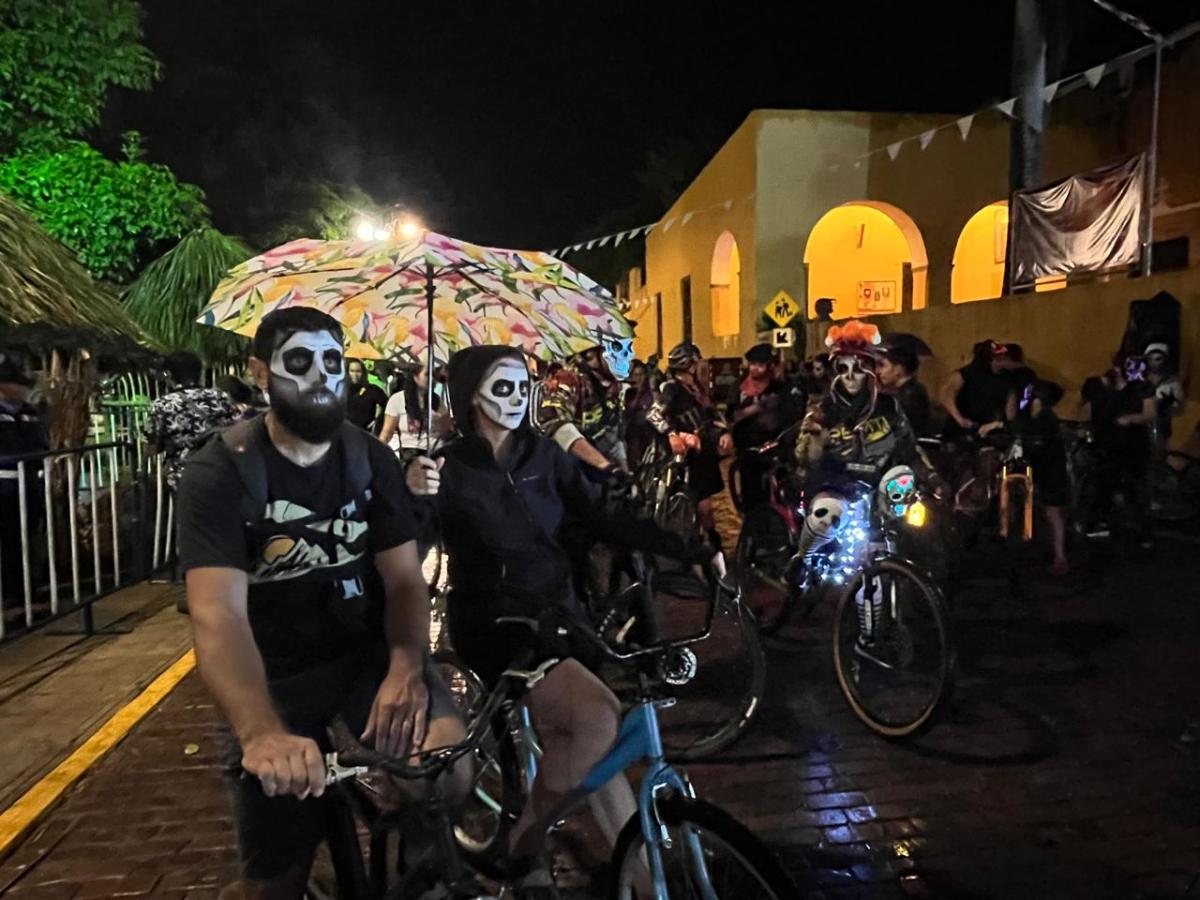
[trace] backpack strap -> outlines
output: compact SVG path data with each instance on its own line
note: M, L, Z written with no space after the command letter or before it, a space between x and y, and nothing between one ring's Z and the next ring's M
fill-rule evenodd
M259 415L252 419L240 421L220 431L219 440L229 453L245 489L242 496L241 506L242 518L249 523L259 523L264 517L268 496L268 481L264 448L268 437L266 432L265 415Z
M358 499L369 487L373 478L369 454L369 442L377 439L365 430L345 421L340 434L343 448L343 461L345 469L345 477L344 482L350 499Z

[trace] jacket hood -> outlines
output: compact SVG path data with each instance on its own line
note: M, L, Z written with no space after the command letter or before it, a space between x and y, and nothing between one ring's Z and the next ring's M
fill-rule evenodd
M500 359L510 358L525 366L526 362L524 354L516 348L505 346L483 345L459 350L451 356L447 368L447 383L451 407L457 429L464 437L477 437L474 419L472 399L489 368ZM528 415L516 430L521 433L529 429Z

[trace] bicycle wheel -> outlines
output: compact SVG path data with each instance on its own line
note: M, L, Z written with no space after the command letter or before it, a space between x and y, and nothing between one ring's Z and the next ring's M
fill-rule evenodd
M709 900L791 900L801 894L775 856L745 827L719 808L705 802L677 797L663 797L656 805L657 816L671 839L660 845L668 898L675 900L702 898ZM638 815L634 815L624 827L615 845L610 870L608 895L616 900L647 900L655 895L649 886L645 840Z
M465 721L469 722L487 696L487 691L482 681L462 660L454 651L443 649L435 652L431 657L435 670L449 688L457 709Z
M788 571L794 555L786 524L777 512L770 507L761 507L752 511L743 523L738 539L735 562L738 585L745 605L753 615L760 630L765 633L773 633L781 628L795 607L797 589L787 582Z
M895 738L911 736L928 727L949 698L953 682L954 656L947 610L939 591L907 565L894 560L882 560L871 565L848 582L837 599L833 639L833 657L838 684L851 709L865 725L884 737Z
M1152 491L1150 513L1152 518L1161 522L1180 522L1189 520L1200 514L1200 472L1192 459L1186 455L1176 451L1171 451L1151 465L1150 480Z
M657 680L663 694L674 698L675 704L659 710L658 717L666 756L678 760L698 760L715 754L731 746L750 725L765 692L765 656L753 617L735 599L723 594L717 599L710 636L687 647L664 651L650 677ZM656 640L663 642L682 640L702 633L713 588L688 573L656 573L653 596ZM641 617L641 584L635 584L618 595L605 619L608 631ZM607 667L604 673L611 689L626 700L634 700L638 688L627 667ZM626 629L638 639L643 633Z

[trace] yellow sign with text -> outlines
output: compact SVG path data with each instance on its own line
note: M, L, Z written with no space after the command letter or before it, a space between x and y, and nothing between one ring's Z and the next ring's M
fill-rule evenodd
M800 311L800 307L786 292L781 289L767 305L765 311L767 315L783 329Z

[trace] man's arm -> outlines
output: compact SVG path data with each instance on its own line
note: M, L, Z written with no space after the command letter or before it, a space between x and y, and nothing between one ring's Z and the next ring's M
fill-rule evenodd
M957 406L956 399L964 384L962 373L956 371L952 373L943 385L940 398L942 406L957 424L966 429L972 428L974 424L961 413Z
M315 741L289 733L275 710L268 691L264 665L251 631L247 611L247 573L234 568L206 567L188 570L186 578L188 602L199 672L233 727L243 751L242 766L249 774L259 777L266 795L291 794L303 798L309 795L320 796L326 787L323 758Z
M429 596L415 541L375 553L374 560L385 590L385 633L389 654L389 670L378 691L363 736L363 740L373 738L377 750L397 756L422 745L427 731L429 695L424 676L424 662L429 640Z

